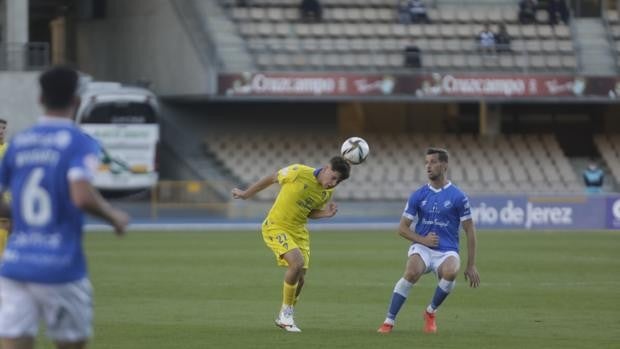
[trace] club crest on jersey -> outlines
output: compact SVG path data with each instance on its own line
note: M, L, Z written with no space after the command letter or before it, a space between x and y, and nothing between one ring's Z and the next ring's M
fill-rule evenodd
M420 206L424 207L427 203L427 200L423 200L420 205Z
M450 208L452 205L451 201L447 200L446 200L443 205L446 208Z

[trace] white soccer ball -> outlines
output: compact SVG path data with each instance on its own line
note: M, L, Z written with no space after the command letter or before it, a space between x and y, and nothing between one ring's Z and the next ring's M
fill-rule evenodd
M341 153L343 157L353 164L357 165L363 162L368 157L369 153L369 146L367 142L363 139L359 137L350 137L342 144L341 149Z

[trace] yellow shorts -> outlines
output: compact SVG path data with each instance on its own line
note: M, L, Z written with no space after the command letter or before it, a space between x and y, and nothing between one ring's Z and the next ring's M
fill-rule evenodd
M273 251L276 257L277 264L280 266L288 266L288 263L281 257L287 252L297 248L301 251L304 259L304 270L309 267L310 252L309 233L305 228L294 230L284 228L273 225L267 225L265 222L262 227L262 235L267 247Z

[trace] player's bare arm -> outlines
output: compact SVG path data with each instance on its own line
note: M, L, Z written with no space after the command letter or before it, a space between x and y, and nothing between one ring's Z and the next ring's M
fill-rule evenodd
M9 204L6 200L5 192L0 192L0 229L6 230L10 235L11 231L11 208Z
M338 209L336 204L332 202L330 202L325 209L321 210L312 210L308 216L308 217L312 219L327 218L332 217L336 214Z
M466 278L469 282L470 286L475 288L479 286L480 282L479 274L475 265L476 251L477 242L476 239L475 228L472 220L471 219L464 221L463 220L462 225L464 230L467 238L468 250L468 259L466 268L464 273Z
M262 178L248 187L245 191L238 188L234 188L231 192L234 199L244 199L242 200L248 199L252 197L257 193L265 189L273 184L277 182L278 175L279 174L275 173L268 176Z
M70 188L71 199L75 206L84 211L95 216L103 219L108 222L114 227L115 231L118 235L123 235L129 222L129 215L123 211L114 208L105 200L101 196L97 190L92 186L90 182L83 180L77 180L75 181L71 181Z
M10 219L11 217L11 211L10 206L6 201L4 198L5 197L5 193L4 191L0 191L0 220L5 219L3 220Z
M429 247L434 247L438 246L439 242L439 237L433 232L432 232L425 236L422 236L411 230L410 228L412 220L403 216L401 218L398 231L399 235L406 239L415 243L419 243Z

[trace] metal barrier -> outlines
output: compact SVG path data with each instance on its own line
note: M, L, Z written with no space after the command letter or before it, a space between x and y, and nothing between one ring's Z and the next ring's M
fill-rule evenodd
M228 202L222 200L215 187L221 184L211 181L160 181L155 188L151 189L151 207L150 212L151 218L157 218L161 215L162 210L171 212L182 211L199 215L201 210L206 215L225 216L228 208Z
M512 230L533 229L551 229L572 230L595 229L620 229L620 195L611 193L596 195L524 195L520 194L470 195L472 215L478 229L508 229ZM167 225L180 229L186 224L194 224L204 230L210 226L221 229L227 224L253 223L252 229L257 229L271 207L273 200L244 200L212 201L208 189L212 183L187 181L185 182L164 182L156 189L151 206L151 215L148 214L148 202L142 201L118 205L131 212L136 224L156 224ZM386 223L388 228L396 229L404 200L376 201L345 201L339 200L339 213L332 219L313 221L309 224L326 224L334 226L341 224L358 224L357 228L370 228L375 223Z

